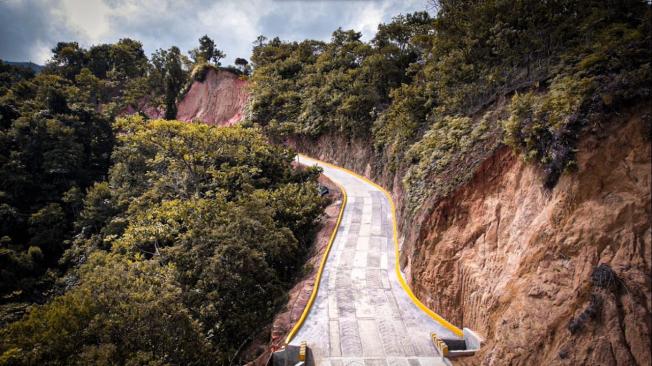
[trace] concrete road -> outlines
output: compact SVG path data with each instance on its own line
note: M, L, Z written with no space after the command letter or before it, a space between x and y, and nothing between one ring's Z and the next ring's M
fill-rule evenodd
M307 341L317 365L334 366L363 365L367 366L386 365L422 366L447 365L450 361L440 358L430 339L430 333L435 332L443 337L456 338L453 333L418 308L399 284L395 268L395 259L391 206L383 192L367 182L349 173L301 156L300 163L308 165L318 165L324 169L324 174L342 186L347 192L348 200L339 229L321 278L318 295L303 325L290 344L299 345L301 341Z

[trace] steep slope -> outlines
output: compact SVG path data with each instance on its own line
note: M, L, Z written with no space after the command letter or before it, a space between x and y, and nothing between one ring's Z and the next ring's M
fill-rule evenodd
M224 70L220 70L208 69L203 81L194 81L189 90L178 106L177 120L189 121L198 120L213 125L227 126L232 125L238 122L243 118L245 105L248 99L247 82L234 73Z
M544 188L544 175L538 167L526 162L501 144L475 155L471 179L444 197L432 197L407 223L402 217L401 232L403 239L401 263L417 296L430 307L458 326L465 326L476 330L487 338L488 343L478 355L460 363L493 365L510 364L649 364L651 319L650 276L651 229L650 224L650 109L646 108L632 113L623 122L613 123L598 136L587 132L578 147L578 171L565 174L553 190ZM363 142L348 141L331 134L316 141L291 141L299 150L353 169L393 187L400 207L406 204L400 181L402 174L387 174Z
M470 327L486 335L490 343L470 364L557 364L646 365L650 363L650 254L651 250L650 213L650 150L649 129L637 114L624 125L607 132L607 138L586 137L579 146L578 173L564 175L553 191L542 188L540 171L503 148L483 163L469 183L445 199L435 203L429 211L416 220L422 224L411 232L404 254L415 291L420 298L456 323Z

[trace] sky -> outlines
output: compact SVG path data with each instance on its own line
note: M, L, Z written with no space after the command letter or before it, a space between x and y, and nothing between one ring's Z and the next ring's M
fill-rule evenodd
M83 47L104 43L112 43L127 37L141 41L148 56L157 49L175 45L185 52L197 46L199 38L205 34L215 40L218 47L228 55L222 64L232 64L237 56L249 59L253 41L261 34L269 38L277 37L290 41L308 39L328 40L334 30L340 27L361 32L365 41L373 38L378 24L390 21L395 15L424 10L429 6L426 0L206 0L0 0L0 59L10 61L31 61L43 65L51 55L51 50L58 41L77 41Z

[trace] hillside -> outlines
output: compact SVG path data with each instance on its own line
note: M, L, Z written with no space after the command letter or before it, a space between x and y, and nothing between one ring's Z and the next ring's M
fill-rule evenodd
M248 100L247 81L230 71L210 68L205 73L202 80L194 80L188 91L183 97L178 106L177 119L185 121L198 120L212 125L229 126L239 122L243 119L245 106Z
M637 1L625 1L605 7L600 2L572 3L561 9L551 3L527 2L514 9L499 1L472 3L443 1L435 19L424 13L396 17L390 24L382 24L372 42L362 42L359 32L336 30L330 41L284 42L276 38L253 50L256 69L252 79L252 123L262 126L273 141L285 143L306 154L362 173L391 190L399 208L402 241L401 266L417 296L429 307L457 325L477 330L487 338L487 345L475 357L459 361L464 364L649 364L652 322L650 289L650 149L651 137L650 98L650 6ZM540 42L543 28L548 41Z
M43 66L41 65L36 64L32 62L21 62L1 61L9 65L20 67L27 68L31 70L35 73L39 73L43 68Z

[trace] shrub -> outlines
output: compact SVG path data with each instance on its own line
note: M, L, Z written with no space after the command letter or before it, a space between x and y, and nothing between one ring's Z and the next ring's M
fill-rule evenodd
M562 77L554 80L548 92L544 94L536 94L532 92L513 95L510 109L511 115L503 124L505 132L505 143L517 150L522 152L526 160L538 163L543 167L546 174L545 185L550 188L554 186L563 171L575 166L575 146L582 128L586 123L586 111L595 87L594 79L588 78L577 79L569 77Z
M208 63L204 62L203 63L199 63L192 69L191 76L191 80L192 80L200 82L204 82L209 71L210 70L218 70L212 65Z
M408 199L406 205L410 213L414 211L433 190L438 190L440 194L445 193L456 184L458 179L463 179L465 175L463 171L457 172L454 176L438 177L434 189L430 178L443 173L458 158L466 153L471 148L486 137L490 131L486 117L474 122L470 117L460 116L446 116L436 121L425 134L422 139L415 143L408 151L406 155L410 167L403 181L407 194ZM442 186L437 186L443 180L447 182Z

